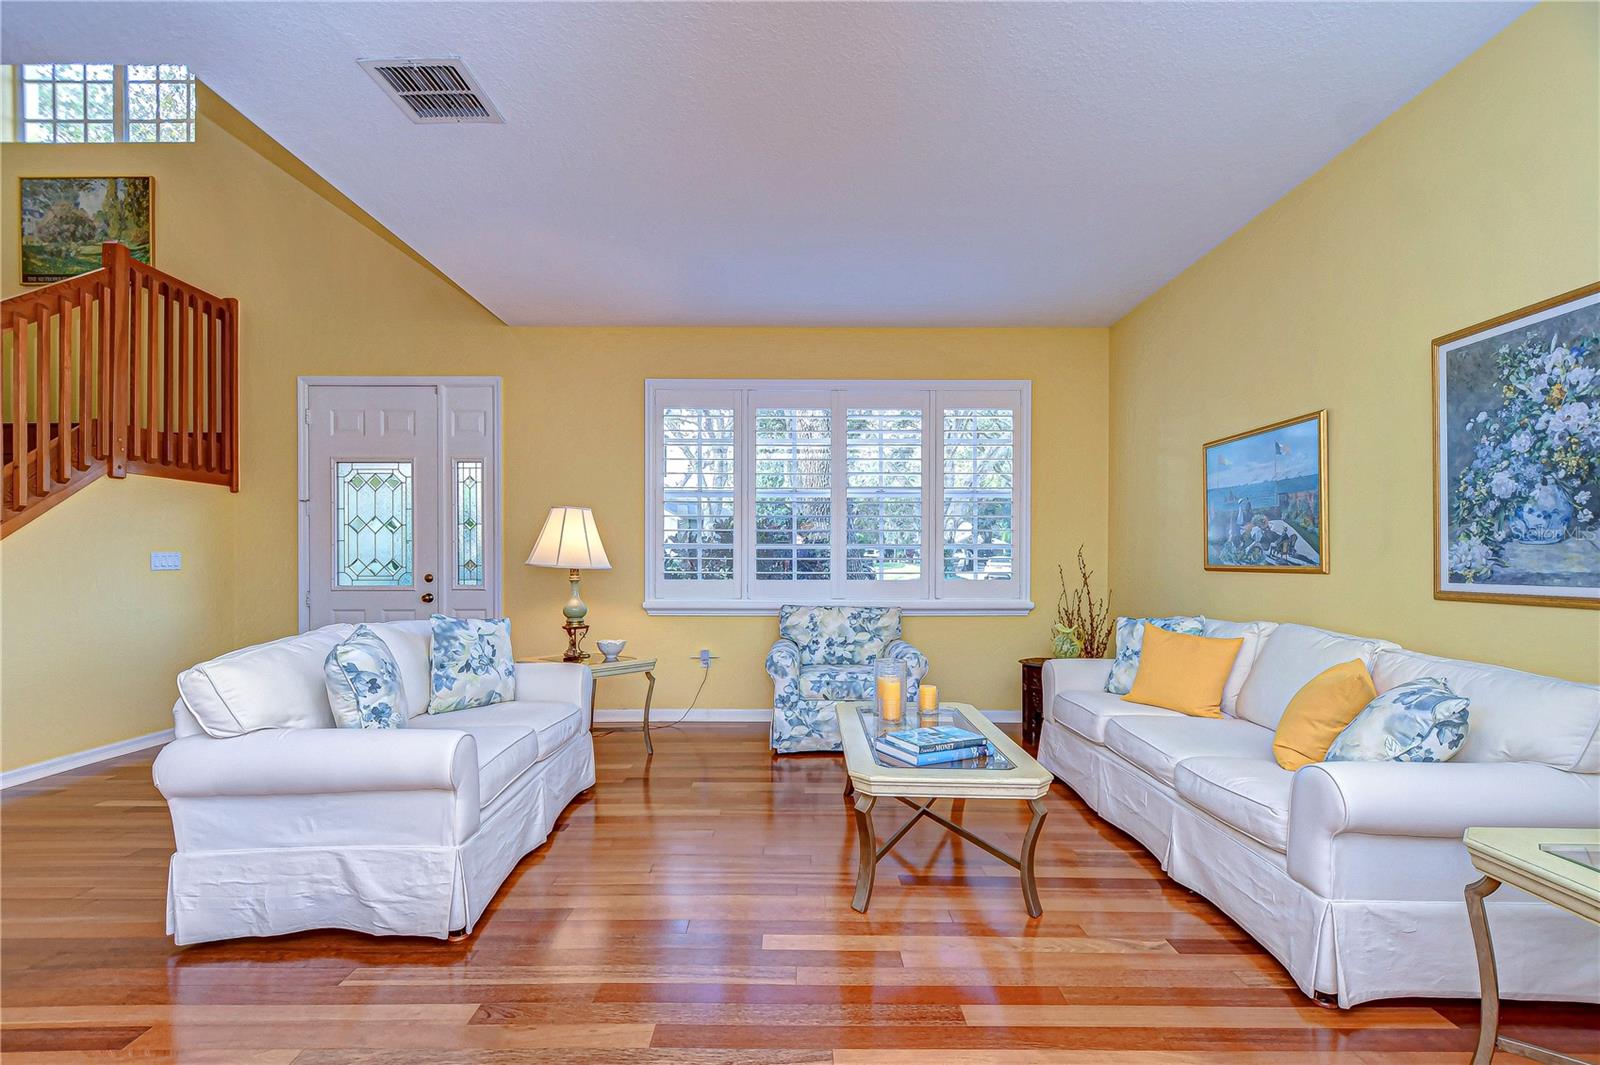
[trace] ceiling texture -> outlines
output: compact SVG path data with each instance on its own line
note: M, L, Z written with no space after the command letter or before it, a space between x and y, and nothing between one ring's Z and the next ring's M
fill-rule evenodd
M6 63L89 60L188 63L215 91L508 323L535 325L1108 325L1315 171L1528 9L1526 2L1156 3L71 3L13 0L4 5L0 52ZM505 124L413 125L356 62L363 58L461 56L506 118Z

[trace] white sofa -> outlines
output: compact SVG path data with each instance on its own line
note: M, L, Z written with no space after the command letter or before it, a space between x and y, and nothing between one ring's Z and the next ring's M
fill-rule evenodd
M171 811L177 846L169 870L167 929L179 944L325 928L441 938L472 927L518 860L545 841L563 808L596 780L591 733L593 675L583 665L517 664L515 701L428 716L430 622L398 621L371 625L395 654L412 716L402 730L336 729L325 690L323 662L333 645L355 630L352 625L334 625L231 653L183 672L174 711L176 738L155 759L154 778Z
M1052 660L1044 666L1040 760L1101 815L1149 848L1172 878L1218 905L1280 961L1305 993L1345 1005L1400 996L1478 997L1477 969L1462 889L1478 878L1460 838L1469 826L1597 827L1600 818L1600 688L1474 663L1426 656L1387 643L1295 625L1205 620L1205 635L1245 639L1224 693L1224 719L1201 719L1126 701L1103 690L1111 664L1104 660ZM1271 752L1274 730L1289 700L1307 680L1332 664L1358 658L1368 664L1379 692L1419 676L1438 676L1471 700L1468 736L1456 759L1444 764L1317 763L1292 773L1279 768ZM1600 929L1507 886L1487 901L1504 997L1600 1002Z

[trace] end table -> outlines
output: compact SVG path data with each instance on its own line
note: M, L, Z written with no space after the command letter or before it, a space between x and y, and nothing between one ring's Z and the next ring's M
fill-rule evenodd
M634 656L621 655L610 661L596 655L577 663L568 663L588 666L595 679L641 673L649 681L643 706L643 719L642 730L647 754L653 754L653 745L650 735L650 715L655 679L653 672L657 664L656 658L639 658ZM564 662L563 655L557 654L517 660L524 662ZM591 731L593 727L593 714L591 714Z
M1041 736L1043 712L1042 681L1042 665L1051 659L1043 657L1031 657L1019 660L1022 667L1022 735L1024 745L1036 756Z

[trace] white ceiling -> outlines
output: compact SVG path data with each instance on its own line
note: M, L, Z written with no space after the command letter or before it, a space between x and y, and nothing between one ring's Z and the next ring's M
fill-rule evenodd
M0 48L6 62L79 60L188 62L219 93L509 324L1110 324L1506 26L1528 3L311 3L59 3L6 2ZM506 125L413 125L355 62L361 57L461 55L506 116Z

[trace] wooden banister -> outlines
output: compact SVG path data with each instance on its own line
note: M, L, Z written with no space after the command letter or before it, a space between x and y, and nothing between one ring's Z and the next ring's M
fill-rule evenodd
M0 536L8 535L90 481L104 475L145 474L239 487L237 445L238 301L219 297L133 259L125 246L110 241L102 246L102 268L6 299L0 306L0 438L5 463L0 475Z

